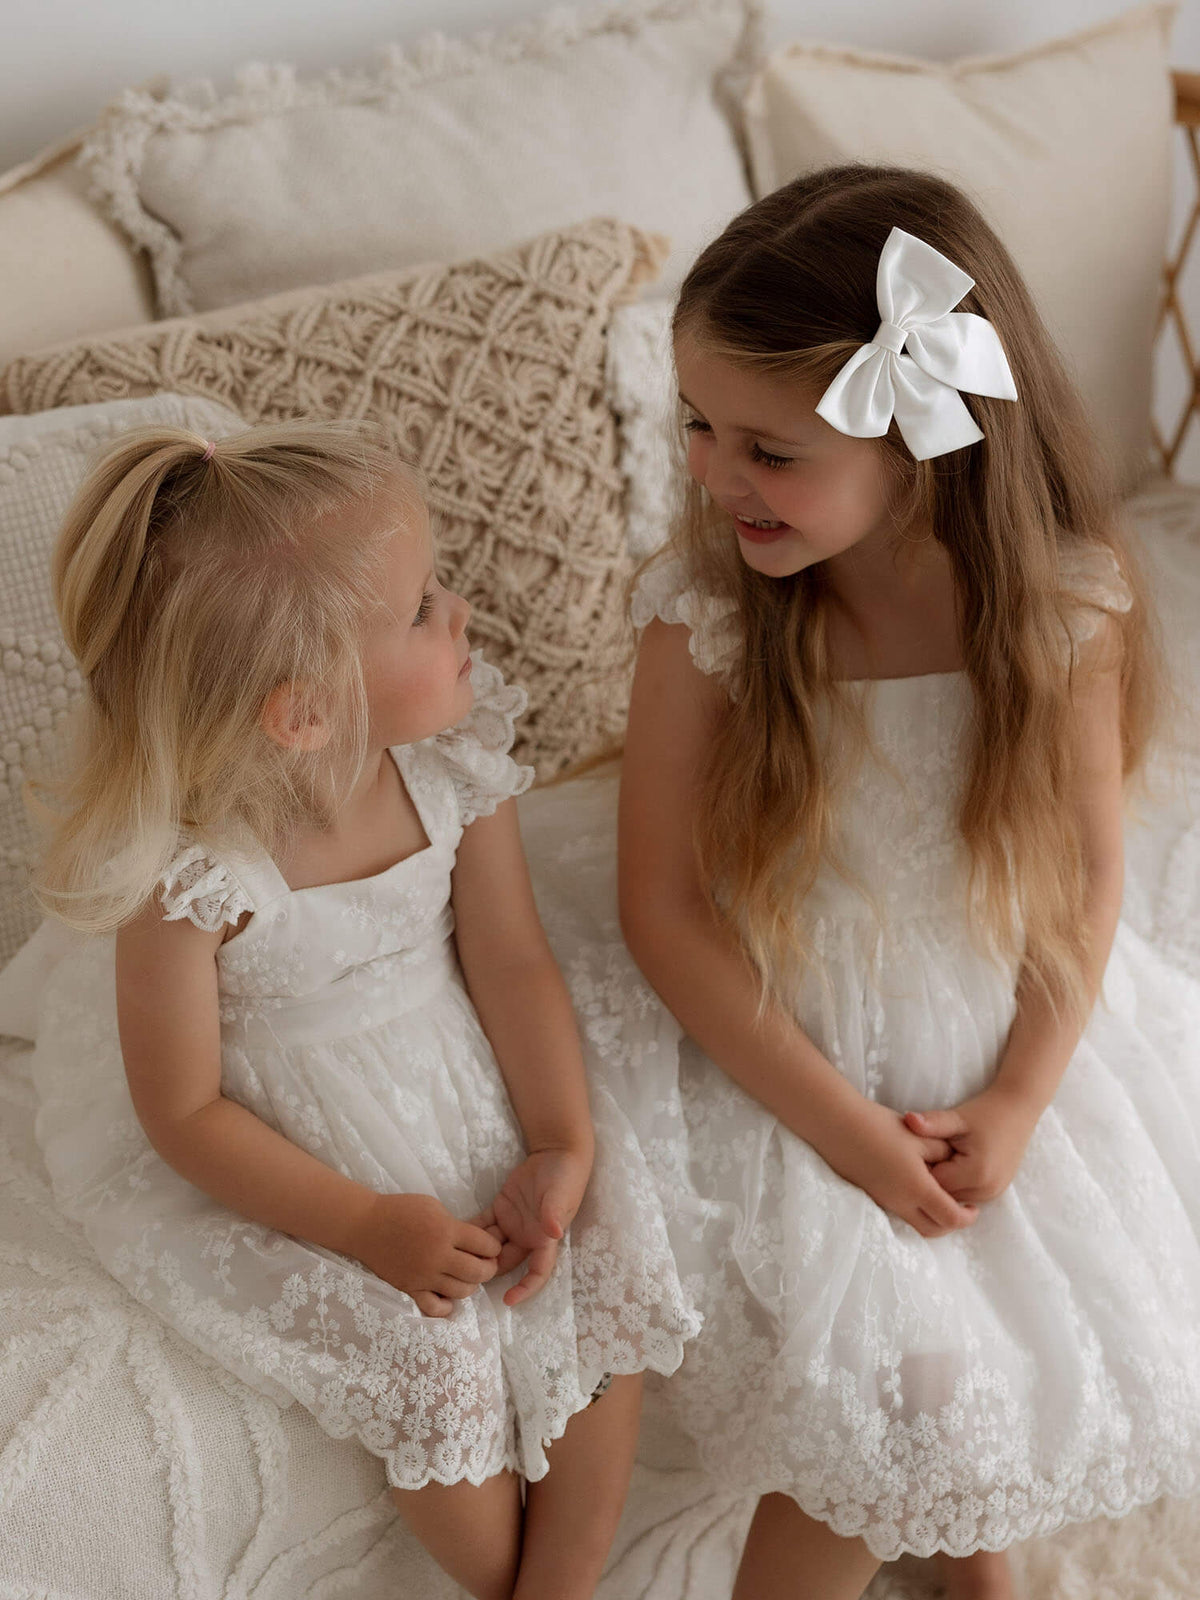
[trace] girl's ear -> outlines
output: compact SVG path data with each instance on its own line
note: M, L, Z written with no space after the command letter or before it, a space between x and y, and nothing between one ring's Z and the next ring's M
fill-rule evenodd
M306 685L294 683L285 683L277 686L266 699L261 716L263 730L271 740L284 749L306 752L314 752L324 748L331 738L332 729L319 708L315 697Z

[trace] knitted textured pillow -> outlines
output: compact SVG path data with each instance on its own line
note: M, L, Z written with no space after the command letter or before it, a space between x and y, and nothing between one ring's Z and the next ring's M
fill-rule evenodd
M663 244L615 221L599 220L550 234L486 259L371 276L59 346L13 361L0 375L0 403L20 412L165 390L220 401L250 424L296 417L375 419L426 475L442 578L472 603L471 639L531 697L514 752L544 779L620 739L626 715L631 654L624 602L632 564L626 548L616 422L604 396L605 329L614 306L654 273Z

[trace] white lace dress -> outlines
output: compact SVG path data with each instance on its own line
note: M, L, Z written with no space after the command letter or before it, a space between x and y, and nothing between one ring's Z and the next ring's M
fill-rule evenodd
M111 939L87 941L55 960L57 933L46 926L10 969L8 986L34 984L37 1020L33 1070L41 1101L37 1127L60 1204L82 1223L101 1260L121 1282L202 1350L283 1405L298 1399L334 1437L354 1436L384 1461L390 1483L405 1488L486 1478L508 1468L535 1480L547 1471L547 1449L610 1373L673 1372L699 1323L677 1277L658 1197L633 1127L603 1083L592 1086L597 1152L593 1178L547 1287L513 1310L500 1297L521 1270L458 1302L447 1320L422 1317L412 1300L352 1260L258 1226L211 1202L152 1151L131 1108L116 1035ZM392 752L429 838L429 846L368 880L291 891L266 855L217 858L195 843L182 850L163 888L164 913L213 930L253 913L218 953L224 1091L328 1165L377 1191L431 1192L464 1218L486 1206L523 1154L522 1136L495 1060L463 984L454 946L449 879L464 826L527 786L531 774L507 756L522 695L475 657L475 710L457 730Z
M702 1054L655 1000L619 943L612 877L612 784L593 783L568 838L525 824L543 908L595 1052L641 1117L670 1212L677 1260L706 1317L704 1329L662 1397L721 1483L785 1493L841 1534L862 1536L879 1557L1001 1547L1072 1521L1119 1514L1167 1492L1196 1493L1200 1476L1200 988L1123 924L1117 932L1103 994L1051 1107L1041 1119L1014 1183L965 1231L929 1242L845 1181ZM840 803L840 832L849 867L875 892L882 920L843 876L825 868L800 911L819 960L790 997L795 1016L836 1067L866 1095L899 1110L953 1106L990 1082L1014 1013L1014 976L975 951L965 915L965 855L956 820L972 695L964 673L864 683L860 689L875 750ZM635 622L686 623L696 664L731 684L739 643L732 610L690 589L673 561L648 572L635 599ZM1083 577L1096 599L1127 606L1115 569ZM1081 635L1098 615L1080 608Z

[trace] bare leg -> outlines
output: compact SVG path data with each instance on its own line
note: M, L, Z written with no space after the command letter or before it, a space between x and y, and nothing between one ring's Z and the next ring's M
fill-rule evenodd
M807 1516L789 1496L772 1492L761 1499L752 1522L736 1581L732 1600L858 1600L880 1564L861 1540L839 1537L824 1524Z
M642 1383L641 1374L614 1378L607 1393L571 1419L562 1437L549 1449L550 1468L546 1478L527 1486L523 1552L513 1600L590 1600L602 1574L627 1494L638 1437Z
M520 1556L521 1534L521 1499L519 1478L504 1472L476 1486L466 1482L445 1486L432 1483L416 1491L391 1490L399 1513L443 1570L478 1600L512 1600Z
M955 1559L943 1555L938 1558L941 1572L950 1600L1015 1600L1007 1554L981 1551L969 1557Z

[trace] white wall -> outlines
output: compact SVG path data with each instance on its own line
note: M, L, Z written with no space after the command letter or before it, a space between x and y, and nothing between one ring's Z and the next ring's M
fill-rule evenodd
M226 79L233 68L245 60L287 60L306 70L364 62L375 44L387 39L410 39L435 27L454 34L534 16L549 7L546 0L331 0L0 0L0 172L93 118L105 102L123 88L161 73ZM772 42L804 37L937 58L1012 50L1086 26L1122 10L1120 0L769 0ZM1176 26L1174 60L1200 70L1200 0L1184 0Z

